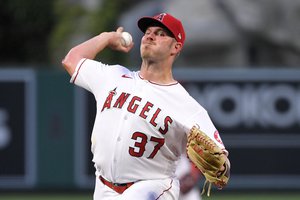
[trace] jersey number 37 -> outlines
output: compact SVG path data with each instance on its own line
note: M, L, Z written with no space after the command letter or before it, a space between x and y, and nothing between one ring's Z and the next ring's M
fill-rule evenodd
M146 145L148 142L148 137L146 134L139 132L134 132L131 138L132 139L136 141L134 144L134 147L129 147L129 153L131 156L138 157L142 157L144 154L146 149ZM154 143L153 146L154 147L151 153L147 158L151 159L154 158L157 153L164 144L165 143L165 139L163 138L159 138L151 136L149 140L150 142Z

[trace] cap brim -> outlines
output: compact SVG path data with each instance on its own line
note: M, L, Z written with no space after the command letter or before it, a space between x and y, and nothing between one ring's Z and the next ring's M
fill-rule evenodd
M164 28L168 31L169 31L171 35L173 35L172 31L160 21L151 17L143 17L138 20L138 26L143 33L145 33L145 32L149 26L158 26Z

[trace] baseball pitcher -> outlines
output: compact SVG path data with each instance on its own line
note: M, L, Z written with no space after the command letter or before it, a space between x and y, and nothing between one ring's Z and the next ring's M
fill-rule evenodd
M185 33L181 21L167 13L162 13L152 17L143 17L138 20L137 25L144 34L141 40L140 50L141 58L140 71L131 71L125 66L117 64L107 64L94 60L97 54L101 53L106 48L110 48L116 51L129 52L134 45L127 33L123 34L123 28L119 27L116 31L104 32L72 48L61 63L71 76L70 82L91 92L96 99L97 111L91 138L92 143L91 147L96 174L96 181L94 195L94 200L178 200L180 190L179 181L175 174L176 166L181 155L185 152L189 158L205 176L209 187L213 184L221 188L227 184L229 177L230 165L227 157L228 153L225 148L219 135L206 110L196 101L192 98L179 82L174 79L172 73L172 65L182 49L185 41Z

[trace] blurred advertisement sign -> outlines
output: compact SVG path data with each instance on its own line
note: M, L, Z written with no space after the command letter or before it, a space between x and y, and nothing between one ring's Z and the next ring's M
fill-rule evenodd
M232 177L228 188L255 189L300 189L300 161L296 159L300 152L300 70L259 69L255 70L223 70L217 69L199 71L195 70L187 71L177 71L176 76L178 80L182 80L183 85L195 99L207 109L215 125L219 131L226 146L230 153L229 157L232 164Z
M0 188L24 188L33 186L35 179L35 109L35 81L34 72L27 70L0 70Z

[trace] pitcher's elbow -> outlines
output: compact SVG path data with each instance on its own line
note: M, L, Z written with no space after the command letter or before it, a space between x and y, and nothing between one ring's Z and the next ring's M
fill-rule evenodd
M62 66L66 69L68 65L68 62L67 57L64 57L61 62Z
M73 64L68 55L61 61L61 63L62 65L67 72L72 76L73 72L74 74L75 68L73 65Z

